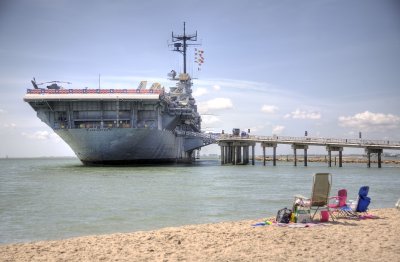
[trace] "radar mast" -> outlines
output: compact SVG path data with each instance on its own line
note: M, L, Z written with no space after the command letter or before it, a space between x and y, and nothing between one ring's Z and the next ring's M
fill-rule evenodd
M172 34L172 41L174 49L171 51L174 51L179 52L183 54L183 73L185 74L187 73L186 68L186 56L187 46L192 45L199 45L195 43L191 44L186 42L190 41L195 42L197 41L197 30L195 34L186 34L185 21L183 24L183 35L175 35L173 31Z

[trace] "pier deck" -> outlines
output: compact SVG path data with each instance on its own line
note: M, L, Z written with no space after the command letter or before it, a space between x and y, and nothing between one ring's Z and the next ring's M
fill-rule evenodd
M252 146L252 164L254 164L254 146L258 143L260 143L263 149L264 166L266 157L265 156L266 148L271 147L273 150L273 165L276 165L276 149L279 144L288 144L292 146L294 157L294 165L297 166L297 149L304 150L304 165L307 166L307 153L309 146L324 146L328 153L328 165L331 166L331 151L338 151L339 155L339 167L342 167L342 152L345 147L352 148L364 148L368 158L367 165L369 168L371 165L371 154L374 153L378 155L378 167L381 167L381 155L384 149L389 150L400 150L400 141L380 140L358 139L344 139L332 138L310 137L267 136L253 136L251 135L239 136L224 134L215 134L214 137L215 141L221 148L221 164L249 164L249 147Z
M273 165L276 166L276 149L279 144L290 144L292 147L294 155L294 165L297 166L297 149L301 149L304 150L304 165L307 166L307 151L309 146L324 146L328 152L328 165L332 166L331 153L333 151L339 151L339 167L342 167L342 152L345 147L360 148L364 148L368 158L367 165L369 168L371 165L371 154L374 153L378 155L378 167L381 168L381 155L384 149L395 150L400 150L400 141L380 140L352 139L323 138L303 137L269 136L238 136L221 134L216 140L216 141L221 148L221 164L226 164L230 163L235 164L247 164L249 155L249 146L252 146L252 162L254 165L254 147L256 143L260 143L263 149L263 160L265 166L265 153L267 147L273 147Z
M260 143L263 150L263 161L265 166L266 158L266 148L273 148L273 165L276 166L276 149L279 144L286 144L291 145L294 155L294 165L297 166L297 149L304 150L304 165L307 166L308 146L321 146L325 147L328 153L328 165L332 166L332 151L337 151L339 155L339 167L342 167L342 153L345 148L364 148L367 156L367 166L371 168L371 154L377 154L378 158L378 168L382 165L381 156L384 150L400 150L400 141L382 140L358 139L325 138L319 137L305 137L273 136L235 135L230 134L210 133L182 132L187 136L203 137L204 146L211 144L219 144L221 151L221 164L232 164L237 165L250 163L250 146L252 150L251 158L253 166L255 161L255 144Z

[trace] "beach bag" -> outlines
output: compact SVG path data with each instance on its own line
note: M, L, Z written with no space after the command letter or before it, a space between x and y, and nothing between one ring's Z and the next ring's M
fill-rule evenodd
M311 221L311 217L310 210L308 209L298 209L296 212L296 217L295 219L296 223L310 223Z
M291 216L292 212L291 210L287 208L283 208L277 212L276 222L279 223L289 223L290 221Z

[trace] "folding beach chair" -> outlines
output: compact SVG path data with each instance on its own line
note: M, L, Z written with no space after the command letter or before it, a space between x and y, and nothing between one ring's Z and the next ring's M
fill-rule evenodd
M328 198L331 200L335 200L336 202L337 203L328 204L329 210L330 211L332 215L336 215L336 217L341 216L351 218L357 217L357 214L352 210L350 206L347 205L347 191L346 189L342 189L338 191L338 195Z
M315 211L311 218L314 218L315 214L321 209L326 209L330 214L333 221L334 219L329 209L328 203L329 201L329 194L331 189L332 181L332 177L330 173L316 173L313 177L313 184L311 198L306 198L302 196L295 196L295 202L301 206L309 206L311 213L313 209Z
M332 203L328 204L329 210L330 210L332 214L336 214L336 218L337 217L342 214L345 215L345 209L347 206L346 202L347 200L347 191L346 189L342 189L338 191L338 195L337 196L329 197L329 199L330 201L335 200L335 203Z
M369 186L362 186L359 190L358 197L358 201L356 209L357 214L358 213L367 213L369 204L370 204L371 200L371 198L367 196L369 191Z

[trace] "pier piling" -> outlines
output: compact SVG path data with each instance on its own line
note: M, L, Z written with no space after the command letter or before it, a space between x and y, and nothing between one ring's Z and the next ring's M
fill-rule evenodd
M268 147L272 147L273 149L273 166L276 166L276 151L277 143L271 143L265 142L261 142L261 145L263 149L263 164L265 167L266 163L266 149L264 148Z
M371 153L377 154L378 158L378 168L381 168L382 166L381 153L382 155L383 149L379 148L373 148L367 147L365 150L367 154L367 167L371 168Z
M255 163L255 142L249 141L248 142L242 141L226 141L218 143L220 147L221 151L221 164L223 165L227 164L240 165L240 164L245 165L249 164L250 160L250 146L252 146L252 165L256 164Z
M330 167L332 166L331 161L332 161L331 158L332 157L331 152L334 151L338 151L339 153L339 167L342 167L342 155L343 147L337 146L326 146L326 148L328 152L328 166ZM335 158L335 166L336 164L336 156Z
M300 144L292 144L292 148L294 151L294 166L297 166L297 149L303 149L304 151L304 166L307 166L307 153L308 145Z

